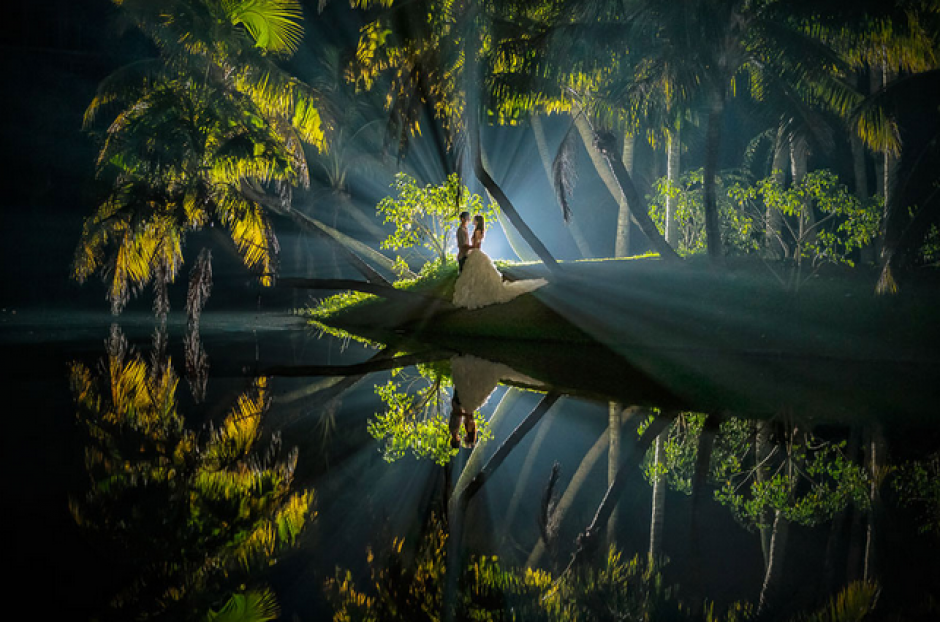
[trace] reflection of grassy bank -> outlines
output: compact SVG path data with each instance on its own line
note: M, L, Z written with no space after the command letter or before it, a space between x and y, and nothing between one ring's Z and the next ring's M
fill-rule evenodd
M933 318L940 305L939 274L926 269L906 280L898 296L876 296L873 292L874 270L829 267L803 282L797 292L781 285L789 268L746 259L727 259L724 267L716 268L703 258L689 258L676 267L653 259L565 262L557 274L548 274L540 264L505 264L500 267L510 278L547 277L549 285L508 303L471 311L453 308L448 301L457 273L452 263L401 287L423 296L392 300L373 297L331 301L309 315L324 325L385 343L405 338L498 361L539 380L577 394L603 396L630 403L664 402L703 411L717 408L767 417L785 408L795 413L840 419L869 416L923 417L936 395L930 378L936 376L940 328Z

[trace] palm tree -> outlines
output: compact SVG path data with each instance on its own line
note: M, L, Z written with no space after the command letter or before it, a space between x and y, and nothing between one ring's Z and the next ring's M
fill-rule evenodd
M883 2L865 3L862 11L828 1L818 8L815 31L844 57L857 80L868 74L871 94L860 104L855 100L842 101L839 110L848 127L855 160L857 189L862 185L862 144L880 155L878 185L884 204L879 259L881 271L876 291L883 293L898 291L894 273L910 259L909 255L921 244L928 229L937 218L933 195L924 182L925 170L935 168L930 155L936 151L937 130L934 123L925 123L919 111L935 109L938 65L937 46L940 16L937 6L930 2ZM916 118L917 129L902 137L901 129L908 117ZM917 206L910 215L906 206Z
M302 145L307 143L323 149L325 137L314 91L280 70L272 58L289 54L299 45L301 12L296 0L269 0L265 2L212 2L208 0L175 0L162 4L138 0L116 1L123 16L145 33L159 48L161 57L125 66L104 80L85 114L86 127L92 127L102 111L116 110L115 120L105 130L97 164L99 175L111 181L111 190L93 217L86 221L76 254L72 275L80 281L103 269L110 282L108 295L114 311L119 312L133 291L154 280L158 293L157 311L166 312L164 286L174 280L181 264L184 235L215 222L224 226L247 267L257 270L263 284L271 285L278 245L263 205L247 196L244 190L272 188L287 203L291 186L308 184L307 164Z
M398 137L399 154L407 149L411 136L419 132L425 118L448 173L456 168L457 150L467 154L474 174L536 255L550 268L556 265L555 259L524 221L506 194L493 178L486 166L479 134L479 123L483 102L476 91L480 88L480 67L488 62L481 40L491 31L492 3L478 2L459 4L433 0L410 2L359 0L353 5L365 9L381 6L384 10L362 30L351 75L358 85L370 90L380 78L386 79L388 88L389 134Z
M650 220L647 206L633 179L632 153L635 139L647 122L641 98L610 97L612 76L631 74L637 63L614 43L594 49L585 47L582 41L608 29L615 9L593 10L590 2L561 2L528 3L523 9L512 6L499 14L505 36L495 43L493 70L487 90L495 117L508 122L538 114L570 114L571 126L560 146L553 167L553 180L566 222L571 212L568 200L574 181L575 164L573 159L579 135L599 176L620 206L614 254L625 255L630 219L637 223L654 248L665 260L678 258ZM623 134L622 148L615 134Z

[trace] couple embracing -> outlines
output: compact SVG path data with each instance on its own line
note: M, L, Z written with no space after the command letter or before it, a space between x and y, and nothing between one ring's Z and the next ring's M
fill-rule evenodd
M485 234L485 222L483 216L478 214L473 217L474 227L472 234L468 230L470 219L470 212L461 212L460 223L456 234L458 250L457 256L459 273L452 302L455 306L474 309L494 304L506 302L522 294L530 292L548 283L545 279L530 279L509 282L505 281L493 262L481 249Z

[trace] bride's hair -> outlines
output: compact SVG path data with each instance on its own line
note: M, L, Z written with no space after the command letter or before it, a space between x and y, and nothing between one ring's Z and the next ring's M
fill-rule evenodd
M475 229L476 228L482 231L485 231L485 222L483 216L479 214L474 216Z

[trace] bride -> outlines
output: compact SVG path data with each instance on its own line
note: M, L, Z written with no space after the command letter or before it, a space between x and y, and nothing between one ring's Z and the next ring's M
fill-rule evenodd
M503 280L502 276L492 261L480 248L485 236L485 225L483 217L479 214L474 217L474 229L470 242L470 250L456 283L452 302L455 306L474 309L494 304L507 302L522 294L530 292L547 284L545 279L531 279L508 282Z

